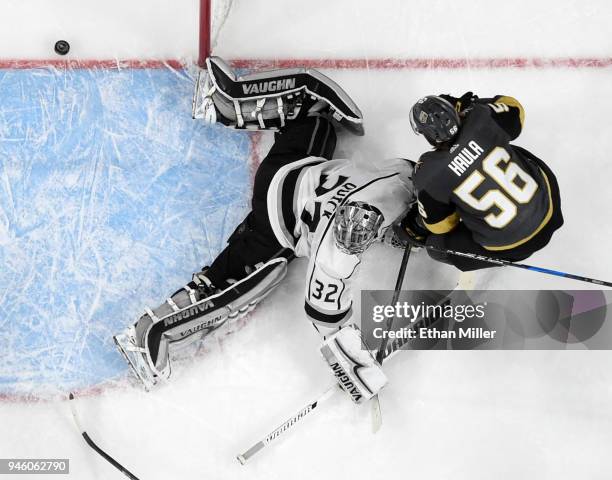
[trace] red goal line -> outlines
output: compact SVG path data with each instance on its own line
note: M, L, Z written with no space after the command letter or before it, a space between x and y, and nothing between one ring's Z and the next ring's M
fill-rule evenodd
M553 58L537 57L533 58L525 57L511 57L509 58L386 58L326 59L239 59L230 61L231 65L236 68L254 69L269 68L290 68L301 67L327 69L365 69L388 70L465 69L501 69L505 68L528 69L563 68L606 68L612 66L612 57L571 57Z
M442 70L473 69L593 69L608 68L612 66L612 57L561 57L557 58L535 57L493 57L489 58L376 58L316 59L312 58L298 59L236 59L228 61L234 68L255 69L296 68L300 67L339 70L417 70L438 69ZM178 69L188 67L190 62L177 59L14 59L0 59L0 69L32 69L39 68L92 69L96 68L107 69L138 68L171 68Z

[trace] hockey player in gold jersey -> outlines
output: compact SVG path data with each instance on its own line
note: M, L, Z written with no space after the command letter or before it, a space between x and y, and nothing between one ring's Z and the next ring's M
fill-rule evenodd
M520 261L547 245L553 233L563 225L559 188L555 175L545 163L527 150L512 143L522 131L525 115L523 107L515 98L501 95L483 100L468 92L458 99L449 95L428 96L419 100L411 109L410 118L413 129L417 134L422 134L434 148L420 157L414 180L415 187L418 192L418 203L402 222L403 231L412 242L430 246L429 253L434 259L454 265L465 272L495 265L471 258L445 254L440 251L451 250L512 261Z

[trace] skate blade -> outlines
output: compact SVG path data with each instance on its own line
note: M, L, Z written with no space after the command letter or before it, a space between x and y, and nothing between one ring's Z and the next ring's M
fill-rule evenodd
M132 372L138 379L146 391L149 392L156 384L154 380L148 377L143 375L140 369L131 358L129 354L124 350L119 337L126 338L128 337L124 334L120 334L112 337L119 351L127 363L130 368Z

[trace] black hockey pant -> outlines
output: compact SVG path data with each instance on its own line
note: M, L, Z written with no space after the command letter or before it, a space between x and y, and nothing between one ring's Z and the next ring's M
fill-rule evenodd
M267 194L271 180L281 167L309 156L314 156L331 159L335 148L336 138L334 127L327 119L318 116L303 118L290 123L275 135L275 142L259 167L255 176L252 201L252 210L229 238L227 247L218 255L207 272L207 276L218 289L228 287L227 279L240 280L248 274L256 264L267 261L277 254L282 248L275 236L270 223L267 208Z

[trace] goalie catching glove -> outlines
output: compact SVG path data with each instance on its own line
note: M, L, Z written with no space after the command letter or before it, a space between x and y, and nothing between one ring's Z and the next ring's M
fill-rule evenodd
M355 103L342 88L329 78L314 69L298 68L274 70L237 77L231 68L220 57L210 57L206 59L206 70L199 73L194 96L192 115L194 119L204 119L210 123L218 122L233 128L255 130L277 130L285 126L286 122L316 111L326 114L353 133L359 135L364 135L362 113Z

